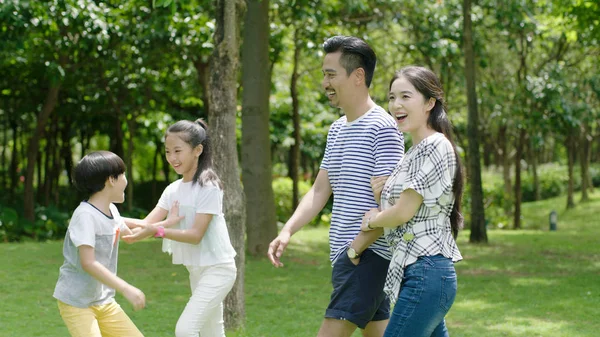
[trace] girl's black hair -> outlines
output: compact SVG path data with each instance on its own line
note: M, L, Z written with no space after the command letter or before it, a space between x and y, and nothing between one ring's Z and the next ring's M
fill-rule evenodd
M436 131L443 133L453 146L456 159L456 169L453 187L453 192L455 199L453 208L450 217L453 236L456 238L459 230L463 228L463 218L461 211L462 194L464 185L463 171L460 159L452 134L452 125L447 116L447 108L441 83L436 75L430 70L424 67L413 66L409 66L403 68L396 72L390 82L390 91L393 82L401 77L406 78L424 97L426 101L433 97L436 101L434 106L431 110L427 122L430 127Z
M166 132L165 138L171 134L177 133L179 137L193 148L195 148L199 145L202 145L203 149L201 154L198 158L198 164L197 169L193 177L193 182L198 183L202 186L209 182L211 182L223 189L221 180L213 169L212 157L212 153L210 145L210 139L207 132L208 128L206 122L202 119L197 119L195 122L184 120L179 121L169 127Z
M116 179L125 172L126 167L122 159L117 155L109 151L96 151L85 156L78 162L73 171L72 177L75 187L81 192L87 195L88 197L104 189L106 181L111 177Z

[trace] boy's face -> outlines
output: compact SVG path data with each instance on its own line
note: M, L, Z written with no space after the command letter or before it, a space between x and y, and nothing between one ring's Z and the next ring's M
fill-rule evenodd
M111 195L112 202L116 203L120 203L124 202L125 198L125 190L128 184L128 182L125 173L118 175L118 178L109 177L107 184L112 187L112 191Z

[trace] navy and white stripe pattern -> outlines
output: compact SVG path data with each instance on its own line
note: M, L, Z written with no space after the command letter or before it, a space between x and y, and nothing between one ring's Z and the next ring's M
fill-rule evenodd
M384 232L392 252L392 256L384 289L393 303L397 300L405 267L415 262L419 256L432 256L441 254L455 262L463 259L452 235L450 217L454 202L453 186L457 163L453 147L447 138L441 133L435 133L412 147L387 180L382 192L382 209L384 210L393 206L402 192L408 189L413 189L423 197L423 203L413 218L407 224L400 224L395 228L386 228Z
M335 261L355 237L359 233L363 215L370 209L378 207L370 185L370 179L374 176L389 176L398 161L402 158L404 151L403 135L398 131L396 121L382 108L377 106L349 124L344 116L333 123L329 130L324 157L320 168L327 171L334 198L329 235L330 251L330 261ZM388 245L383 236L369 247L378 254L389 260L391 256Z

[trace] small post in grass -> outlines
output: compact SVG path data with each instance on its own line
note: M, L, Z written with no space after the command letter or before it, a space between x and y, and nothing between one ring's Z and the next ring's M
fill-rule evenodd
M550 226L549 230L552 231L556 231L557 229L557 212L554 210L552 210L549 216L549 224Z

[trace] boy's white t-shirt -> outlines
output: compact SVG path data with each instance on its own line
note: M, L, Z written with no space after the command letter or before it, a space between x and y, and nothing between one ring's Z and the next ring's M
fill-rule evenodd
M115 290L97 280L82 268L79 253L78 247L85 244L94 248L95 259L113 274L117 273L118 252L120 232L127 228L115 205L110 203L111 216L106 215L94 206L84 201L75 210L70 220L63 246L64 264L60 267L59 276L53 297L69 305L81 308L85 308L96 305L108 304L114 301Z
M171 228L188 229L193 227L196 214L212 214L213 216L203 237L199 244L192 244L179 242L163 238L163 251L172 254L172 264L182 264L186 266L206 266L233 262L236 252L231 244L222 209L223 190L210 182L201 187L199 183L185 182L181 179L170 184L163 192L158 202L157 206L169 211L175 201L179 201L179 215L186 216L179 223Z

